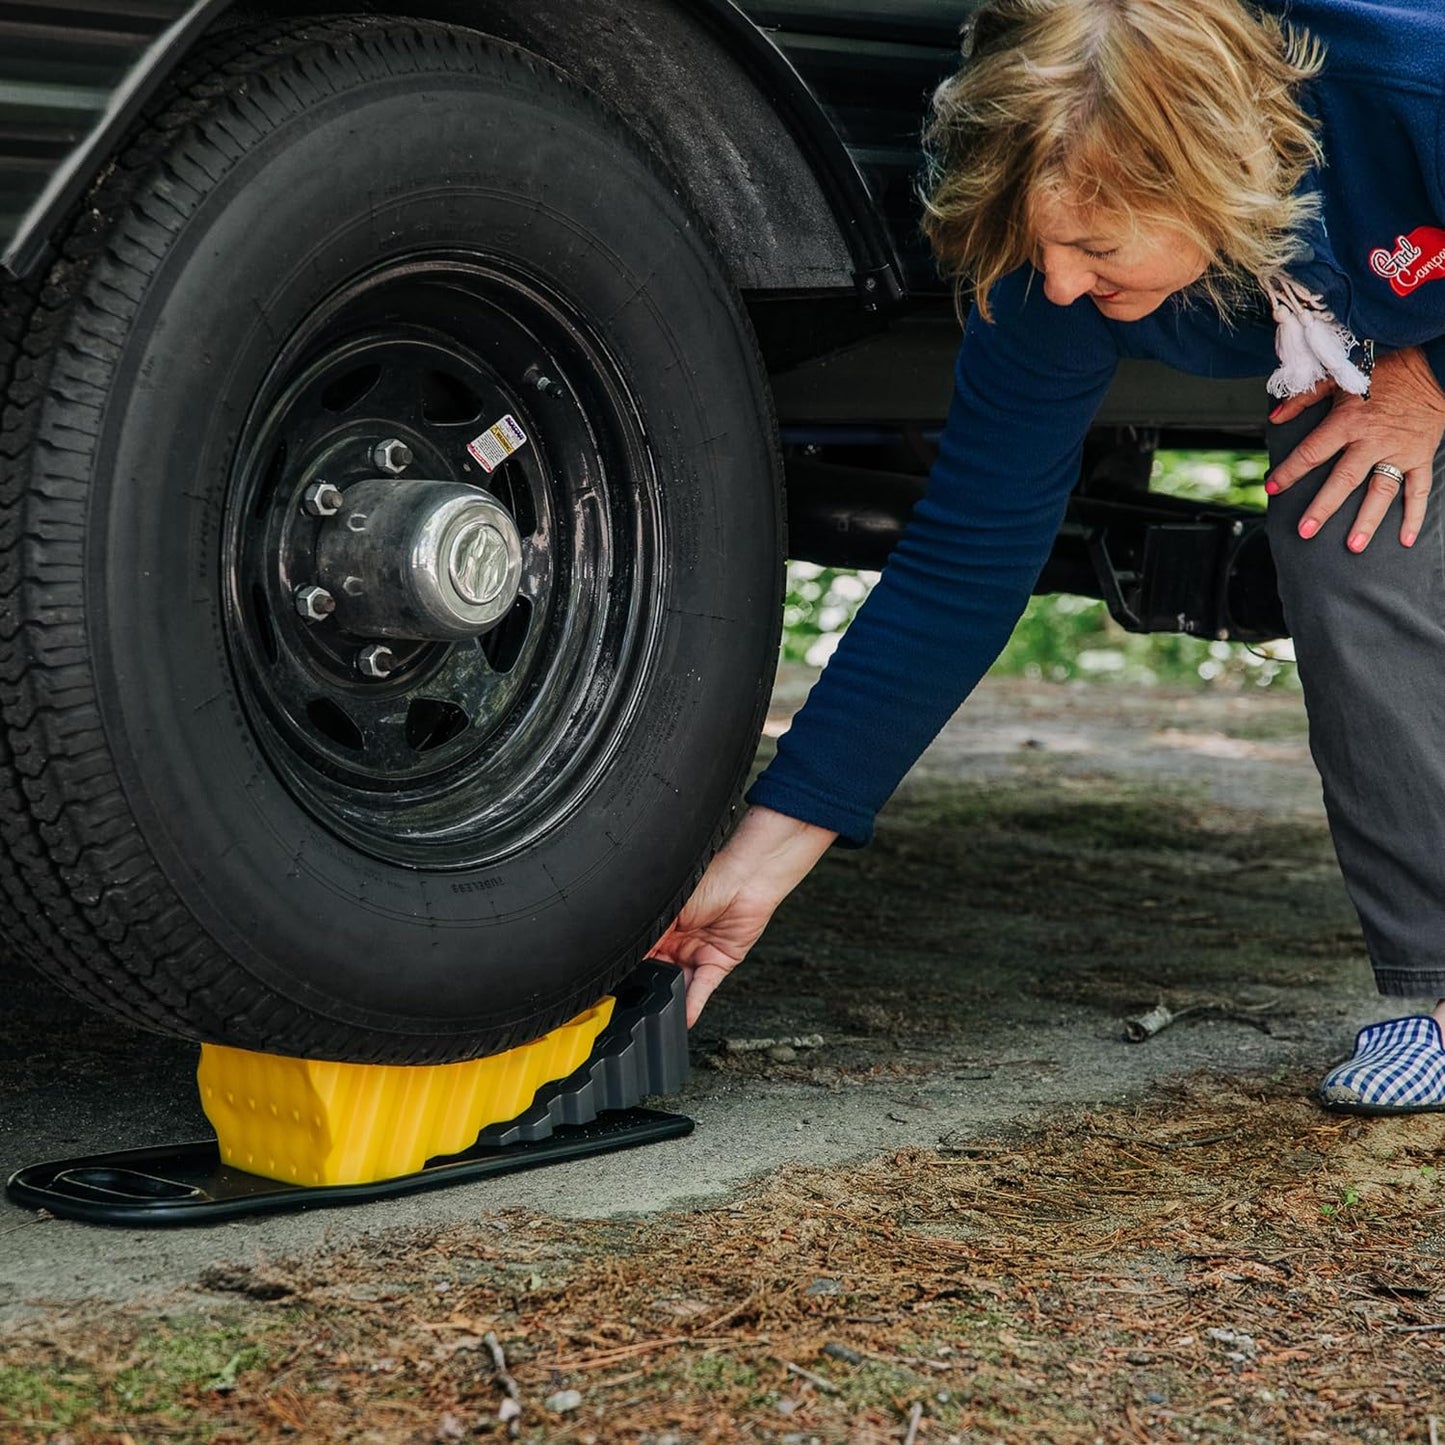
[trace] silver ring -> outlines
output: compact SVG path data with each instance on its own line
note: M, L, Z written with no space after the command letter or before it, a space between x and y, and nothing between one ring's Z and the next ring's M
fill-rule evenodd
M1397 467L1387 462L1377 462L1370 470L1367 477L1378 473L1389 477L1401 485L1405 484L1406 478L1405 473Z

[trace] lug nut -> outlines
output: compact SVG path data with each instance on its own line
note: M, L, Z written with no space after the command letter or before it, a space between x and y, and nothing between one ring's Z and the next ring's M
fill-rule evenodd
M320 622L335 612L336 602L332 594L324 588L314 585L298 588L295 594L296 609L301 617L310 622Z
M396 663L395 657L390 648L379 644L373 644L362 649L357 660L357 667L361 674L369 679L378 680L386 677L395 669Z
M303 495L303 509L312 517L329 517L338 513L344 504L344 497L339 487L328 482L320 481L308 487Z
M413 455L410 448L400 439L392 438L379 443L373 451L372 458L374 465L384 472L394 476L400 475L412 463Z

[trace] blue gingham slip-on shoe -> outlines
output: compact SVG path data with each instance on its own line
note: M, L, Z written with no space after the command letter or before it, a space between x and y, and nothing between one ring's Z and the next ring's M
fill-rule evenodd
M1430 1015L1415 1015L1381 1022L1359 1030L1352 1057L1331 1070L1319 1086L1323 1105L1332 1110L1373 1115L1445 1110L1445 1043L1439 1022Z

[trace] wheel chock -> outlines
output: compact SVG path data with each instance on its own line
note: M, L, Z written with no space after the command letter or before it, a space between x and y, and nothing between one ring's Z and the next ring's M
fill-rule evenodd
M384 1066L310 1060L203 1044L197 1074L203 1110L216 1132L222 1163L266 1178L307 1186L367 1183L416 1171L430 1158L458 1153L473 1144L484 1127L515 1116L530 1103L540 1085L570 1075L588 1056L612 1013L614 1001L610 996L537 1041L472 1061L432 1066Z
M646 959L613 993L539 1041L468 1063L431 1066L367 1066L294 1059L205 1045L198 1073L203 1105L218 1139L119 1152L25 1167L10 1177L6 1193L17 1204L88 1222L133 1225L211 1222L251 1214L373 1200L621 1149L691 1133L692 1119L636 1106L643 1097L676 1093L686 1081L688 1065L683 976L674 965Z

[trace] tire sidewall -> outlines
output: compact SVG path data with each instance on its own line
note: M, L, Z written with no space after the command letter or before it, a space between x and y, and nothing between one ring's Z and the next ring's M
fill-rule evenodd
M753 742L778 608L778 528L772 445L746 328L706 244L659 175L598 108L542 70L478 46L474 71L367 77L287 116L250 141L219 180L200 189L182 170L155 184L150 204L179 214L174 241L151 272L116 367L95 462L88 540L88 616L101 708L127 795L160 866L208 935L263 986L325 1017L360 1028L411 1033L508 1027L587 987L605 988L648 940L639 938L690 882L730 805ZM229 661L220 557L232 454L271 362L291 331L340 283L400 255L451 250L483 253L534 274L600 323L648 428L662 510L665 604L649 686L611 769L567 823L500 866L455 873L400 868L364 855L327 832L278 782L243 708Z

